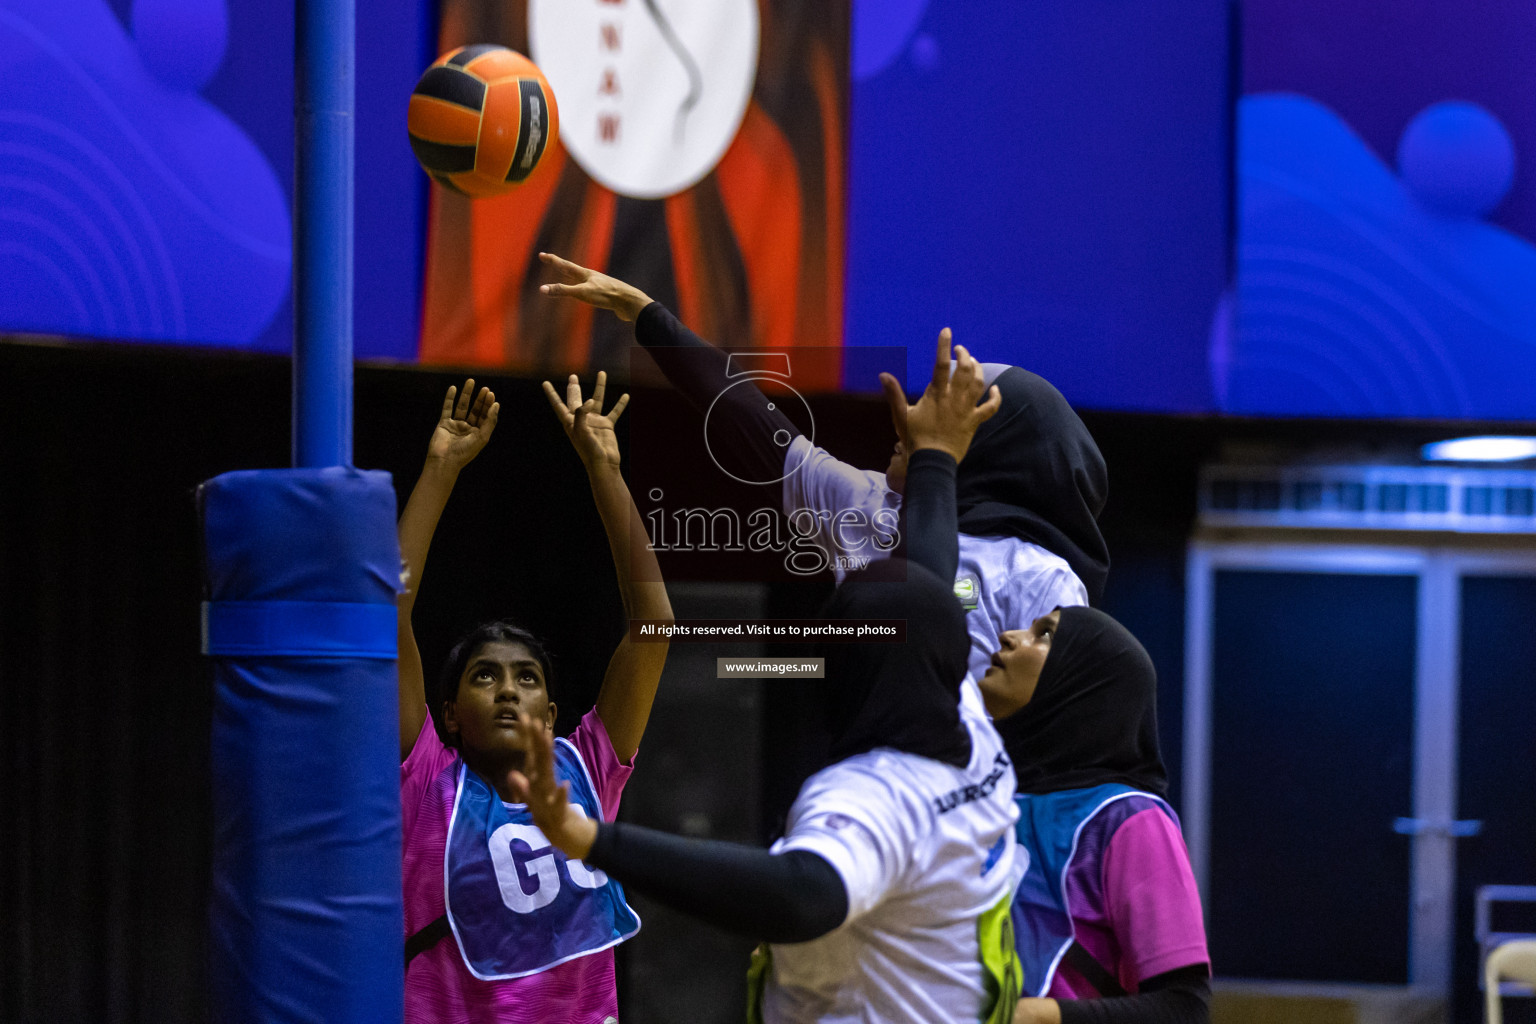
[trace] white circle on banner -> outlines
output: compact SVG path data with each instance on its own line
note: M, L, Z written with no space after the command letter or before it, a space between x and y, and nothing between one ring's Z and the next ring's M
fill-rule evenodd
M643 199L664 198L693 186L716 166L737 134L755 86L760 28L757 0L528 0L530 55L550 82L560 108L560 140L588 175L618 194Z

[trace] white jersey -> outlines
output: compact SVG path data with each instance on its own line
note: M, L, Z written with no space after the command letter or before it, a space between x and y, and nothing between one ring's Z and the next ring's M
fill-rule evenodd
M862 568L870 561L889 557L899 540L900 496L888 487L884 473L858 469L836 459L801 434L793 439L786 454L783 488L783 510L792 527L809 538L822 550L839 584L851 568Z
M772 969L762 998L765 1023L872 1024L978 1022L988 1013L990 999L978 930L982 914L1009 903L1029 856L1013 839L1017 812L1013 771L999 737L985 716L974 682L966 678L960 716L972 739L972 758L965 769L888 748L854 756L814 774L804 785L790 811L787 834L772 851L807 850L823 858L835 868L848 893L848 914L842 926L811 942L772 946Z
M1086 588L1063 558L1035 544L1011 537L978 537L960 533L959 562L955 582L956 594L967 610L967 629L972 643L968 666L973 677L981 679L993 654L1001 649L1000 633L1023 628L1055 608L1088 605ZM826 556L839 583L850 567L864 564L859 560L889 557L896 544L901 497L888 487L884 473L857 469L838 460L800 434L793 441L786 456L783 496L785 514L815 528L811 538Z
M1012 537L976 537L960 532L955 594L967 611L966 624L971 643L967 666L977 680L987 671L992 655L1001 649L1000 634L1005 631L1027 629L1033 621L1059 607L1087 606L1087 589L1064 559L1037 545Z

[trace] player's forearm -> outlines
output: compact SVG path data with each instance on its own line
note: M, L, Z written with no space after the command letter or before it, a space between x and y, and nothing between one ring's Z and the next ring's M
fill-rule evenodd
M588 475L595 503L608 540L626 616L643 619L672 619L672 612L655 552L647 542L644 525L630 492L617 466L605 465L588 468Z
M848 909L847 892L838 873L821 857L800 849L781 854L733 843L686 838L631 825L604 822L598 826L595 840L584 860L634 889L683 912L730 931L774 942L803 942L820 937L842 924Z
M413 630L411 618L432 537L457 477L457 471L429 458L403 510L397 527L402 560L405 566L404 592L397 598L397 661L400 743L402 760L407 756L419 733L427 714L424 674Z
M728 356L692 331L661 303L653 301L643 309L635 319L635 338L651 354L670 382L701 412L706 410L723 389L726 378Z
M408 615L416 597L435 530L456 482L458 470L430 458L409 497L398 524L398 533L401 556L408 572L400 604L404 614Z
M640 517L617 465L605 463L588 467L589 479L609 543L626 619L672 620L673 615L654 551L649 547ZM666 660L668 645L665 641L638 643L625 636L612 656L597 698L596 709L608 733L616 755L622 764L630 761L641 742Z
M955 494L957 464L951 455L937 450L923 449L913 453L909 458L903 508L906 518L907 558L933 572L942 580L953 580L959 568L958 519Z
M642 311L635 323L636 339L646 348L671 383L701 412L709 414L712 444L720 446L759 480L779 480L783 475L788 442L803 432L745 376L728 377L729 357L682 324L663 304L653 302ZM786 440L782 444L774 439L781 434Z
M1060 1002L1060 1024L1209 1024L1209 1008L1206 1001L1190 993L1169 991L1114 998Z
M400 621L397 634L398 696L398 716L401 759L405 760L416 740L429 713L426 705L425 682L419 652L407 615Z
M1113 998L1059 1001L1061 1024L1209 1024L1209 1002L1211 994L1205 964L1175 970L1144 981L1138 994Z

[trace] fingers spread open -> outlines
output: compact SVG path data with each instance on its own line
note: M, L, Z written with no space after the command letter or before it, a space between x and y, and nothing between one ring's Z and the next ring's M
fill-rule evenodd
M1001 397L999 387L994 384L990 388L987 394L987 399L976 410L979 417L976 421L978 425L987 421L1000 409Z
M630 396L625 392L616 402L610 414L609 418L611 423L616 424L629 402Z
M542 727L525 711L519 714L520 730L527 739L527 756L524 769L537 794L547 800L555 789L553 767L553 745Z
M459 393L454 412L454 419L466 419L474 393L474 379L466 379L465 385Z
M598 410L601 411L606 388L606 372L600 370L598 373L595 386L592 394L592 398L595 402Z
M579 280L591 271L583 267L552 253L542 252L538 256L541 262L562 272L568 279Z
M979 364L963 345L956 345L954 349L956 361L956 375L963 374L965 378L974 378L978 380L982 379L982 372Z
M952 334L950 329L946 327L940 331L938 338L935 363L931 380L935 388L941 389L948 384L950 373L950 355Z
M440 415L440 420L447 420L452 418L455 399L457 392L457 387L450 385L447 390Z
M883 393L891 412L893 425L900 440L905 443L907 439L907 417L909 406L905 395L899 383L894 376L888 373L881 373L879 377Z
M561 400L556 390L550 382L544 381L542 387L547 399L563 426L569 428L573 421L573 416L565 402Z
M956 355L956 368L950 383L957 398L974 403L978 401L986 390L985 375L980 363L962 346L956 345L954 350Z
M568 378L566 392L566 404L574 413L582 404L581 389L578 376L572 373Z
M469 420L472 426L479 426L486 418L490 408L494 401L494 395L488 387L482 387L479 392L469 413Z

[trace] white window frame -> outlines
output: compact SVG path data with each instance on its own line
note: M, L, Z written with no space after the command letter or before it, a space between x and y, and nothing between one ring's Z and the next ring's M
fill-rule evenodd
M1416 576L1417 588L1412 818L1434 824L1411 837L1409 983L1449 995L1454 944L1455 838L1447 824L1455 821L1458 777L1460 602L1462 578L1473 576L1536 576L1536 550L1471 547L1471 543L1417 545L1275 538L1273 533L1262 539L1197 538L1189 545L1186 568L1186 611L1182 795L1182 816L1193 869L1205 903L1209 907L1210 808L1212 763L1213 609L1215 574L1224 570ZM1383 808L1385 818L1402 812Z

